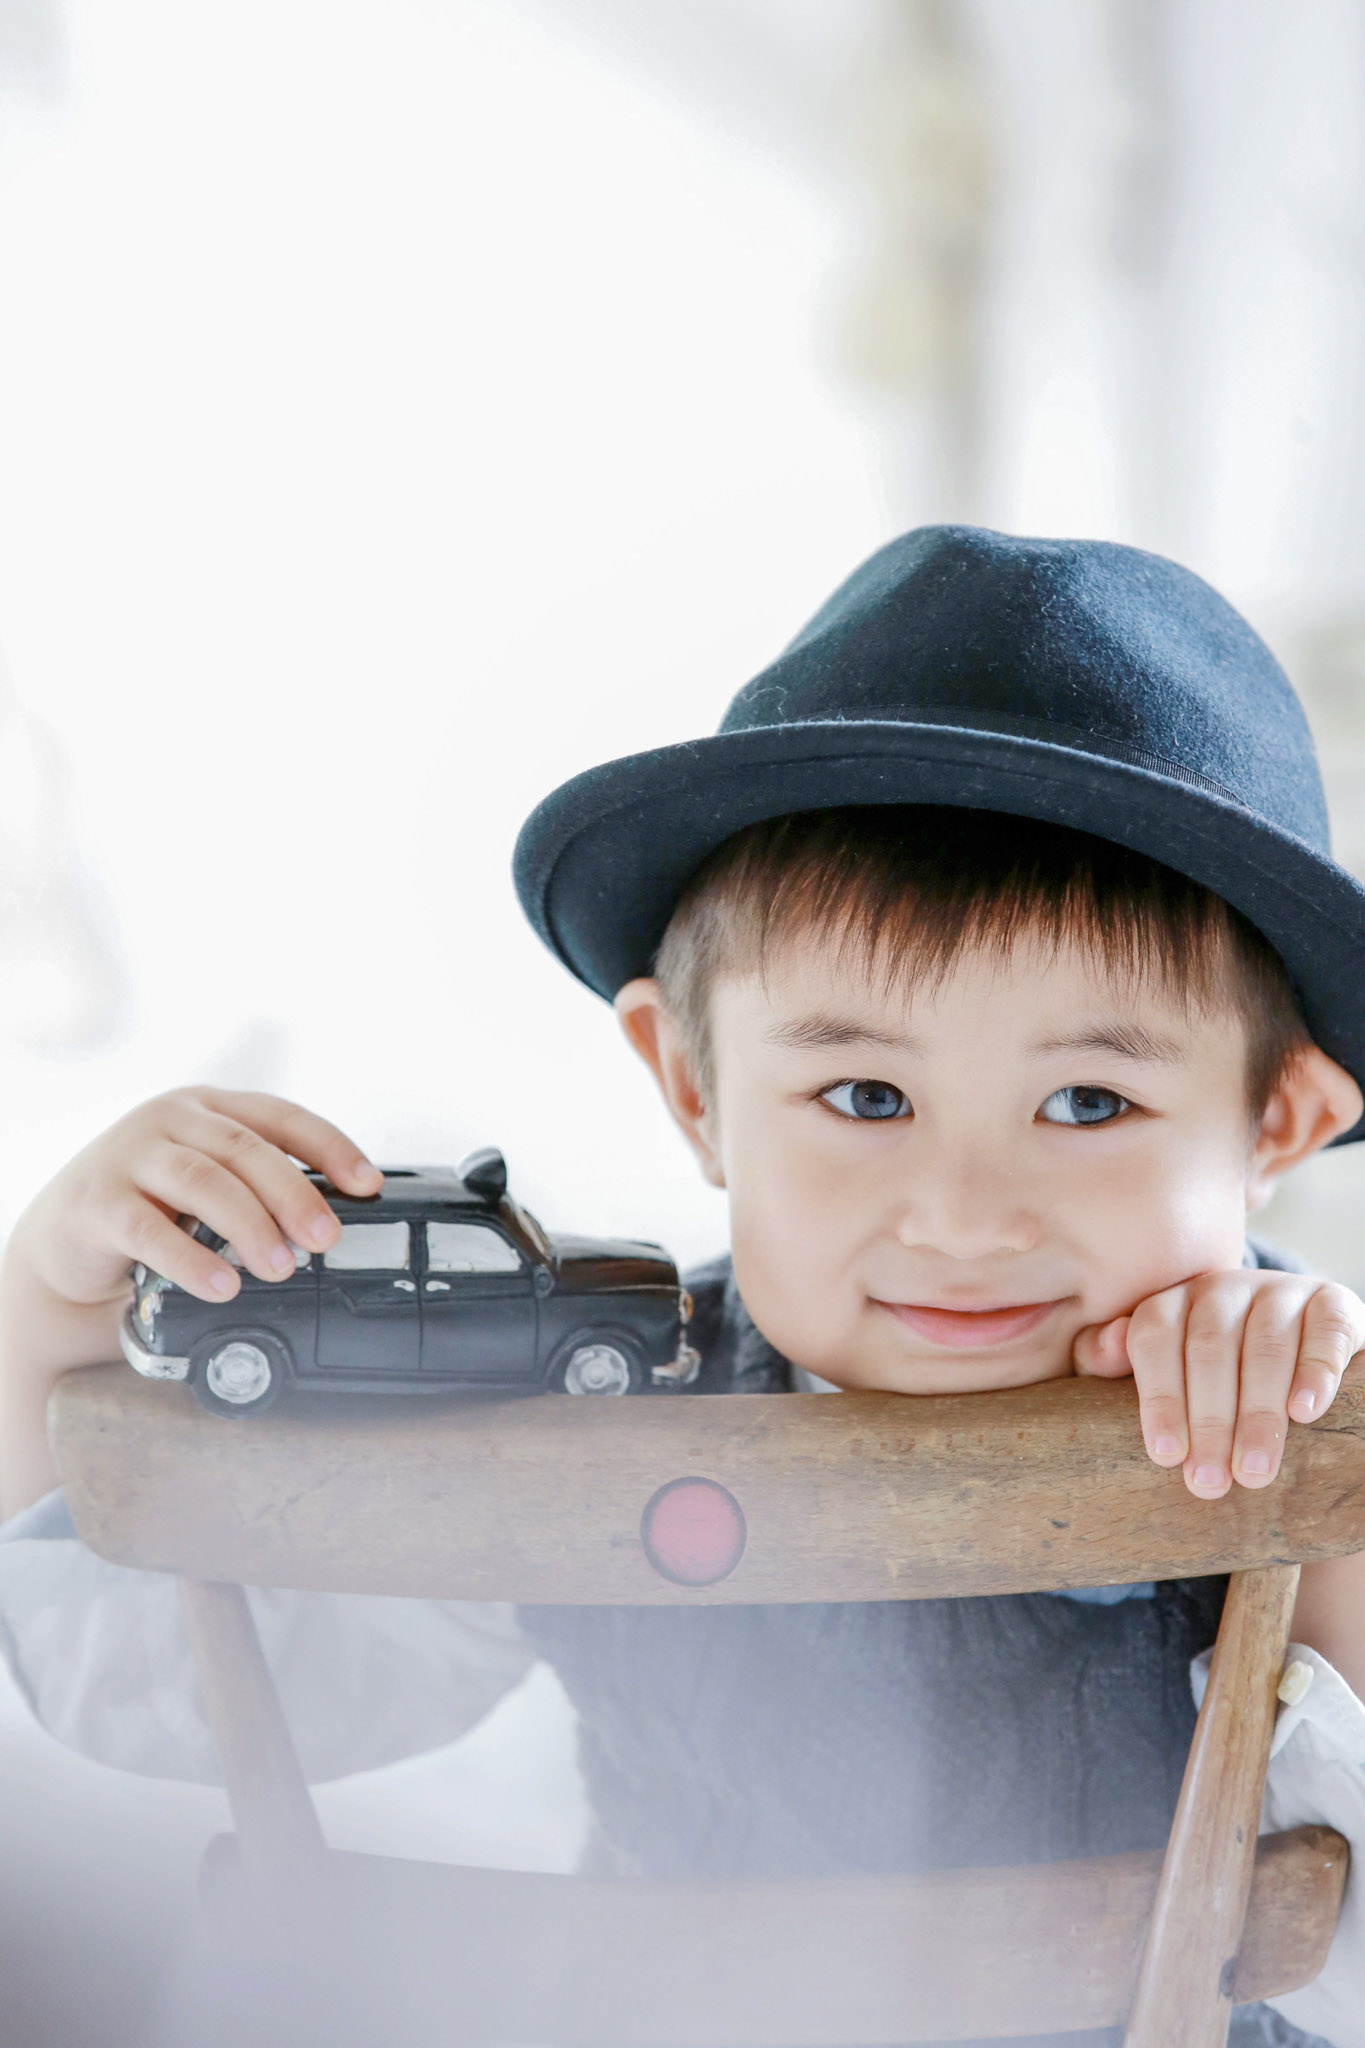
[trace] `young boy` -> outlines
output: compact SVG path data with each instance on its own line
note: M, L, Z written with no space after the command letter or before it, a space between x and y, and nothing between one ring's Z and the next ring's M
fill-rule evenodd
M1287 1427L1320 1418L1365 1336L1365 1305L1247 1245L1244 1225L1290 1166L1328 1143L1365 1136L1365 891L1331 862L1312 746L1288 683L1250 629L1196 577L1135 550L937 528L904 537L859 570L778 662L736 699L718 737L595 769L542 804L517 848L522 903L560 958L615 1006L706 1175L729 1193L733 1259L695 1281L702 1391L861 1387L916 1393L995 1389L1075 1372L1136 1375L1147 1452L1204 1498L1275 1483ZM1076 1856L1155 1846L1165 1838L1193 1722L1188 1667L1215 1633L1223 1582L1199 1580L1064 1596L802 1607L489 1611L443 1604L255 1596L305 1759L318 1776L450 1738L542 1653L578 1707L599 1866L662 1874L818 1874ZM202 1216L262 1279L294 1270L290 1242L325 1248L338 1225L289 1155L321 1168L348 1194L374 1190L376 1171L334 1126L273 1099L188 1090L145 1105L71 1162L15 1229L1 1294L0 1495L14 1538L62 1532L41 1418L59 1373L110 1354L134 1258L209 1299L236 1291L234 1269L174 1226L179 1211ZM158 1582L76 1558L35 1600L3 1576L12 1658L50 1727L110 1760L197 1774L209 1768L179 1641ZM1365 1716L1336 1673L1365 1692L1365 1558L1305 1567L1295 1626L1340 1739L1327 1774L1354 1783ZM1286 2007L1347 2047L1353 1990ZM161 1703L157 1750L100 1701L106 1691ZM1236 2039L1303 2039L1264 2013ZM329 1712L340 1667L352 1671L350 1724ZM142 1615L134 1647L111 1616Z

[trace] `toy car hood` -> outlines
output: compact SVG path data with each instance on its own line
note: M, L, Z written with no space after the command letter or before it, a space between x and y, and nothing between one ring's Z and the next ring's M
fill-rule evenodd
M677 1269L671 1257L658 1245L642 1241L593 1238L555 1233L548 1239L560 1282L567 1286L630 1286L675 1287L678 1283Z

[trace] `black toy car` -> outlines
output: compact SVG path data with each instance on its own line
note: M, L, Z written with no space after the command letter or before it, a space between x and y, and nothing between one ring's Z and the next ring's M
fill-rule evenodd
M683 1385L695 1378L699 1361L684 1336L692 1305L669 1256L659 1245L548 1235L508 1194L502 1154L490 1149L472 1155L458 1168L387 1168L380 1193L364 1200L341 1195L318 1175L310 1175L340 1219L342 1235L330 1251L312 1254L296 1249L296 1273L280 1282L261 1282L242 1268L240 1293L227 1304L206 1303L141 1266L135 1269L136 1297L121 1332L125 1358L144 1376L188 1381L199 1400L214 1412L234 1416L263 1411L285 1385L319 1391L418 1392L457 1388L616 1394ZM198 1223L193 1232L237 1265L232 1248Z

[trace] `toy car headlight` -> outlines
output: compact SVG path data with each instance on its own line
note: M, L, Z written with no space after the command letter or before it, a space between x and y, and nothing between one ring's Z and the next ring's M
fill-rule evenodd
M692 1319L694 1304L689 1291L681 1289L679 1299L679 1322L685 1326Z
M150 1330L162 1305L163 1294L168 1284L161 1276L149 1276L141 1287L137 1301L136 1313L138 1322L146 1329Z

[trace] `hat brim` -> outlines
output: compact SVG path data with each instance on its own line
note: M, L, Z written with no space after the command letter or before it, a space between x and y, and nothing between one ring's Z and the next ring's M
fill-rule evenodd
M648 973L669 918L690 876L722 841L750 824L789 813L871 804L927 804L988 810L1067 826L1133 848L1200 882L1238 909L1274 946L1290 970L1312 1037L1365 1088L1365 888L1331 859L1204 784L1043 740L928 723L839 721L739 730L631 756L588 770L556 790L533 811L517 841L513 873L521 903L538 934L573 974L608 1000L630 978ZM1363 1120L1338 1143L1365 1139Z

